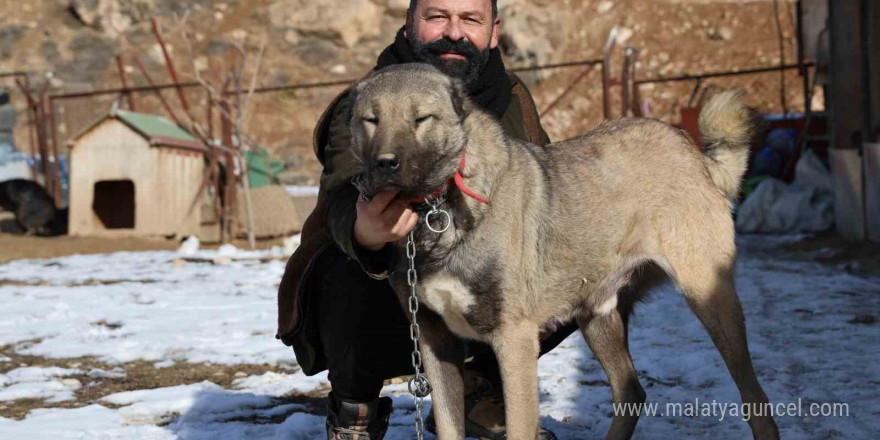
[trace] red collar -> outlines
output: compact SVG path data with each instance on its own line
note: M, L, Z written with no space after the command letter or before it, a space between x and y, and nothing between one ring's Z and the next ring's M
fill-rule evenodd
M431 201L441 197L445 194L453 182L464 194L465 194L482 203L488 205L490 201L488 198L477 193L466 186L463 180L462 172L465 168L466 159L466 151L463 151L460 162L459 168L455 173L452 179L433 191L427 196L427 200L425 196L418 196L413 199L412 202L417 203L425 203L426 201Z

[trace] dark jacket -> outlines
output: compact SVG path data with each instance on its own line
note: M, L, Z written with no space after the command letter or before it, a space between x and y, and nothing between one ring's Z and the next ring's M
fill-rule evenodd
M276 337L285 344L293 347L299 364L305 374L312 375L325 369L321 346L309 313L310 305L314 300L314 284L319 277L313 276L312 269L319 257L333 245L359 262L366 273L375 279L386 276L387 264L393 256L393 246L387 246L379 251L371 252L359 247L352 239L352 229L356 215L355 204L358 193L350 181L359 168L353 156L348 152L350 136L348 116L352 103L350 92L352 85L333 100L320 118L313 135L313 149L323 168L317 205L303 225L300 245L288 261L278 292L278 330ZM513 99L500 121L505 132L510 136L543 146L549 143L549 138L541 126L534 102L527 88L518 77L510 72Z

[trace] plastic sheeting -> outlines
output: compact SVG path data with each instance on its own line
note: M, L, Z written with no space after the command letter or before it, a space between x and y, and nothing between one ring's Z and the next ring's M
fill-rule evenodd
M15 151L11 144L0 140L0 181L3 181L18 178L30 178L30 168L27 156L19 152Z
M741 232L764 233L818 232L829 229L834 223L834 213L833 178L821 160L811 151L806 151L796 165L794 182L789 184L773 178L768 178L761 182L754 191L738 208L735 227Z

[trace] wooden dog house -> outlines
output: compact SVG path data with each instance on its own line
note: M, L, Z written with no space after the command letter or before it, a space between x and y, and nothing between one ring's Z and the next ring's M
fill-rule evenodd
M197 235L200 231L201 214L200 203L193 203L198 196L205 168L204 155L207 149L201 142L164 117L118 110L114 108L69 141L70 186L69 235L89 236Z

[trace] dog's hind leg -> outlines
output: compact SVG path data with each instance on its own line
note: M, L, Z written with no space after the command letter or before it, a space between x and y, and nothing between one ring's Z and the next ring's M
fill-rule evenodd
M419 313L419 320L421 336L421 352L426 374L433 388L432 395L432 409L436 423L438 439L443 440L464 439L464 387L463 383L464 361L464 343L458 337L451 333L440 317L432 312Z
M628 318L632 308L632 301L626 294L626 288L621 293L617 308L605 315L578 320L584 337L608 377L612 392L613 403L619 409L615 409L611 426L605 438L607 440L623 440L631 438L638 421L641 405L646 399L646 394L639 382L628 348Z
M507 431L507 440L534 440L538 434L538 409L539 401L537 371L537 363L539 352L539 327L530 323L517 323L514 325L502 324L493 336L492 344L499 362L503 386Z
M733 257L712 258L713 254L706 252L699 261L690 260L687 265L670 261L676 273L677 282L691 309L704 325L725 363L740 392L743 403L749 404L752 416L748 421L755 440L779 440L778 428L769 412L769 401L756 377L747 344L743 312L735 290L734 280Z

